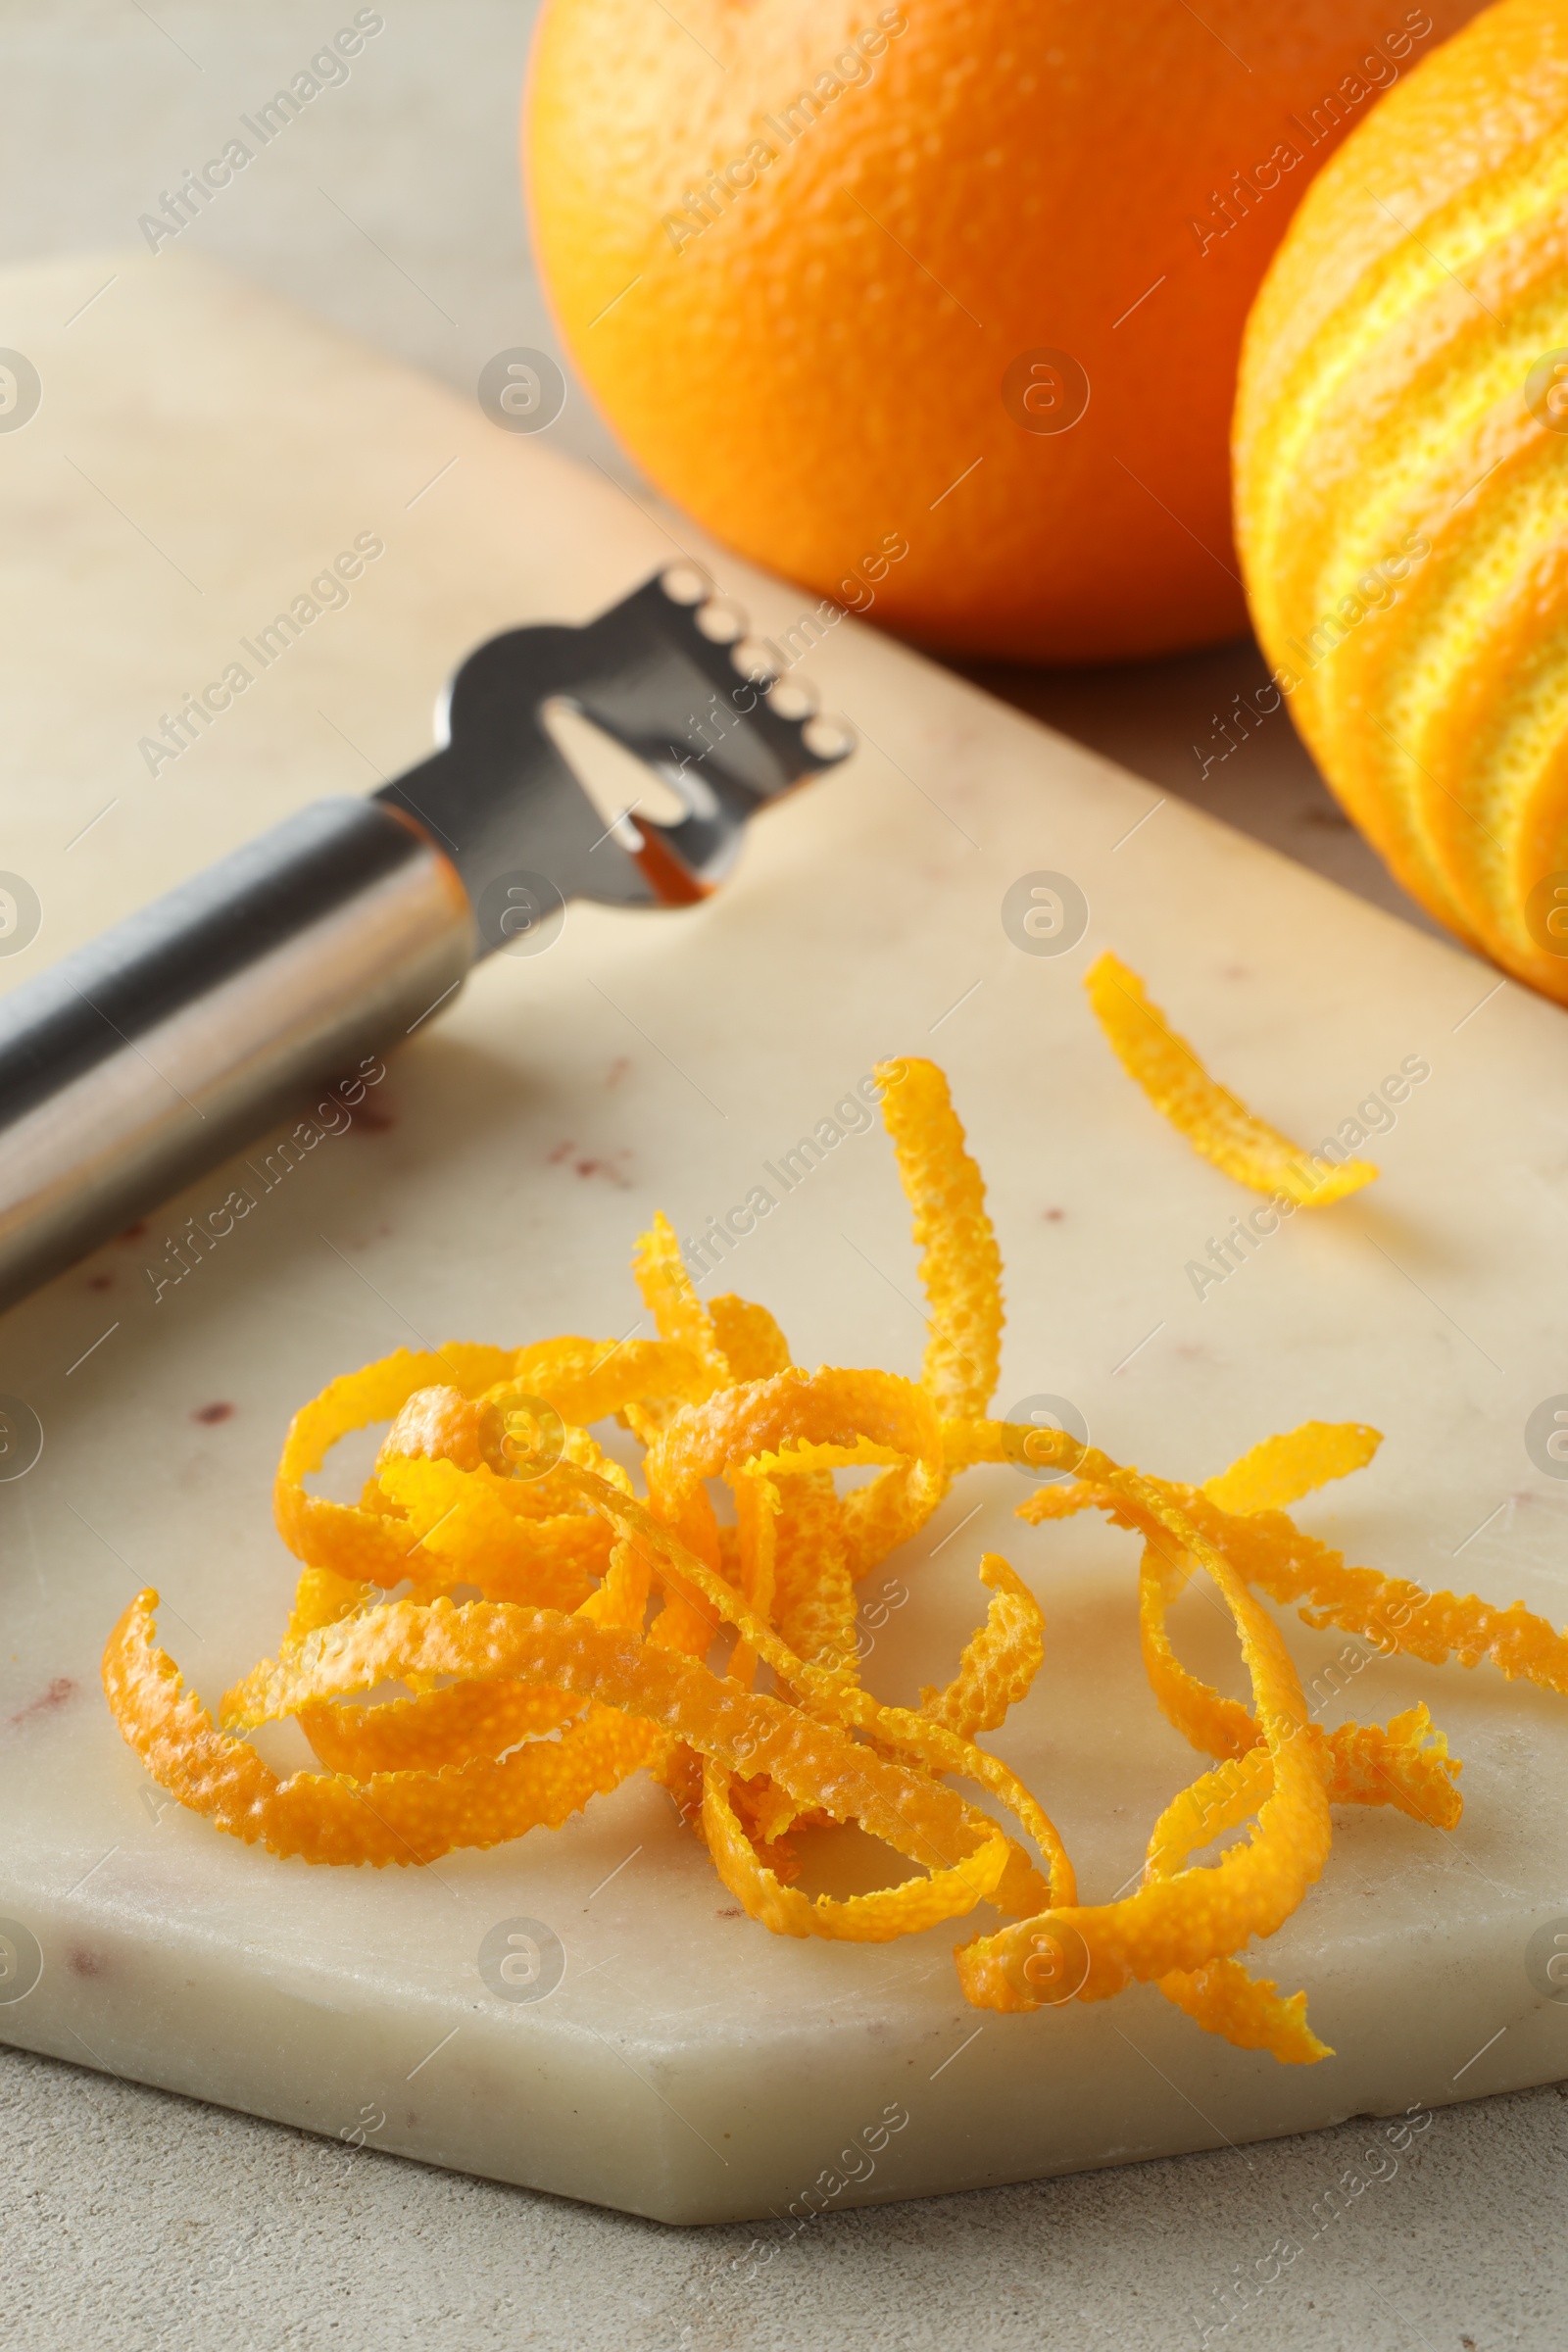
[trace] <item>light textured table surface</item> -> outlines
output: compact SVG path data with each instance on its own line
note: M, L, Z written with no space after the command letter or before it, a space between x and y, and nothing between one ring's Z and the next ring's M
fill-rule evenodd
M1443 2110L1393 2178L1371 2180L1357 2125L1308 2138L911 2206L837 2215L793 2243L743 2228L683 2233L344 2148L43 2060L2 2052L0 2326L25 2347L369 2344L418 2326L442 2343L671 2347L805 2345L1144 2346L1437 2347L1461 2352L1562 2341L1565 2092L1550 2089ZM391 5L376 44L186 237L467 390L494 350L551 340L525 251L514 170L514 114L529 7ZM283 0L261 17L198 3L71 0L47 12L14 0L0 8L5 258L124 243L141 212L346 21ZM1280 714L1229 760L1198 773L1213 717L1250 678L1256 654L1241 648L1129 676L998 681L1024 706L1388 906L1402 904L1328 801ZM579 401L555 427L561 443L637 485ZM1222 2293L1239 2274L1251 2279L1251 2307L1221 2331ZM1346 2213L1314 2239L1313 2203L1338 2185Z

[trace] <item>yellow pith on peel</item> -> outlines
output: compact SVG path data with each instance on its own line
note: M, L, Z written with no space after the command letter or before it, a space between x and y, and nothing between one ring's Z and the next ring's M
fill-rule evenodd
M1002 1917L956 1951L969 2001L1008 2012L1109 1997L1145 1980L1208 2031L1291 2064L1330 2055L1306 2023L1304 1993L1283 1996L1240 1957L1292 1914L1328 1861L1334 1804L1388 1804L1436 1827L1458 1820L1457 1765L1422 1705L1380 1726L1316 1727L1265 1595L1370 1637L1384 1652L1481 1661L1568 1693L1568 1642L1542 1620L1357 1569L1296 1529L1281 1506L1370 1460L1377 1432L1316 1422L1263 1444L1200 1489L1143 1475L1058 1432L988 1418L1003 1322L1001 1266L980 1182L939 1069L902 1060L879 1065L883 1112L912 1211L930 1315L923 1378L798 1365L767 1310L735 1298L699 1300L662 1218L639 1243L634 1266L657 1339L403 1351L330 1384L290 1425L274 1491L277 1525L304 1565L283 1642L224 1697L217 1725L155 1641L156 1592L139 1592L109 1639L102 1671L112 1712L150 1775L181 1802L246 1841L314 1862L415 1864L557 1826L645 1766L669 1788L734 1898L774 1933L858 1942L889 1940L989 1907ZM927 1521L965 1468L1004 1462L1075 1473L1033 1494L1017 1515L1035 1525L1094 1506L1144 1540L1138 1621L1156 1702L1211 1766L1168 1804L1152 1831L1142 1885L1115 1902L1081 1904L1062 1836L1037 1798L980 1740L1027 1693L1044 1656L1045 1623L1028 1586L994 1552L979 1563L990 1605L946 1685L910 1708L885 1705L859 1681L854 1587ZM790 1836L798 1824L853 1821L917 1867L902 1884L839 1901L799 1891ZM1195 1574L1207 1576L1233 1619L1251 1685L1250 1705L1222 1697L1182 1666L1165 1625L1168 1605ZM357 1505L309 1494L304 1482L347 1433L388 1419L392 1425ZM243 1735L285 1716L298 1721L323 1770L276 1776ZM1290 1148L1218 1091L1232 1172ZM642 1442L646 1500L591 1431L614 1416ZM734 1524L720 1526L709 1491L715 1478L732 1490ZM1224 1832L1246 1829L1214 1861L1191 1861ZM840 1493L835 1471L877 1470Z

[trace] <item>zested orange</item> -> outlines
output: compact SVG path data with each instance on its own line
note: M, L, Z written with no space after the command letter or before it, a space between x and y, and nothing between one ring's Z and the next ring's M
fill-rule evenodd
M1267 279L1249 327L1235 432L1239 528L1255 623L1294 714L1334 789L1408 889L1462 937L1533 986L1568 1003L1568 4L1563 0L1504 0L1433 56L1359 127L1309 192Z
M1242 322L1265 266L1305 184L1345 132L1472 10L1452 0L1208 0L1197 11L1166 0L1039 0L1026 11L991 0L549 0L537 31L523 142L536 246L564 334L593 394L648 476L720 539L811 591L939 647L1030 660L1114 659L1223 639L1244 625L1243 597L1230 536L1227 437Z

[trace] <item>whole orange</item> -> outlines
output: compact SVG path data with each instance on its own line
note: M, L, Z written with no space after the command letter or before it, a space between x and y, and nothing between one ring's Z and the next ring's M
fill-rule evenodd
M1430 58L1353 135L1310 192L1271 270L1249 328L1236 424L1237 510L1255 619L1282 694L1336 792L1407 887L1464 938L1544 992L1568 1003L1568 0L1503 0Z
M1241 329L1251 296L1303 186L1350 124L1472 9L1453 0L547 0L534 46L523 141L536 246L565 340L595 399L650 479L724 542L811 589L935 646L994 657L1064 661L1135 657L1221 639L1244 626L1244 600L1230 537L1227 440Z

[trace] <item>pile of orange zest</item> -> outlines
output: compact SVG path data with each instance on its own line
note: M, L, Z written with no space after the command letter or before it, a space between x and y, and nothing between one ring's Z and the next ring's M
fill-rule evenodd
M1196 1051L1170 1027L1159 1007L1150 1000L1140 977L1111 954L1103 953L1086 974L1084 983L1092 1007L1115 1054L1156 1109L1217 1169L1268 1198L1282 1196L1300 1206L1323 1206L1357 1191L1378 1177L1376 1166L1357 1159L1318 1164L1306 1151L1259 1118L1208 1074Z
M913 1216L930 1316L923 1376L799 1366L769 1312L734 1296L700 1301L662 1217L638 1244L634 1269L657 1338L401 1351L333 1383L294 1418L278 1468L275 1518L302 1567L283 1642L225 1697L216 1724L155 1639L156 1593L140 1592L109 1639L103 1681L122 1733L165 1789L231 1835L310 1862L414 1864L558 1826L644 1767L662 1781L744 1910L779 1935L884 1942L989 1907L993 1920L955 1953L962 1989L977 2006L1015 2012L1106 1998L1146 1981L1206 2030L1293 2064L1330 2054L1305 2021L1305 1997L1251 1973L1243 1955L1290 1917L1329 1860L1333 1806L1385 1803L1433 1828L1458 1821L1457 1762L1420 1704L1383 1725L1318 1726L1266 1598L1369 1637L1384 1653L1481 1662L1568 1693L1568 1642L1539 1618L1357 1569L1293 1525L1284 1506L1369 1462L1381 1441L1366 1425L1313 1423L1264 1442L1200 1488L1149 1477L1059 1432L987 1418L1003 1325L1001 1267L980 1183L940 1070L902 1060L878 1065L884 1114ZM1153 1824L1138 1888L1113 1902L1081 1903L1063 1838L1033 1792L982 1740L1027 1696L1045 1656L1046 1623L1028 1585L993 1551L978 1564L988 1606L945 1687L894 1707L861 1684L855 1586L930 1519L958 1474L984 1463L1062 1471L1018 1508L1037 1526L1093 1506L1143 1540L1137 1612L1145 1667L1158 1706L1207 1763ZM841 1900L798 1888L797 1831L853 1821L916 1868L901 1883ZM1251 1687L1248 1705L1208 1688L1177 1656L1167 1613L1193 1577L1205 1578L1234 1624ZM339 1438L377 1421L391 1425L357 1504L333 1502L306 1487ZM247 1735L283 1718L300 1725L322 1769L274 1774ZM641 1442L646 1497L592 1433L614 1417ZM728 1485L734 1518L720 1523L712 1481ZM837 1472L877 1472L841 1490Z

